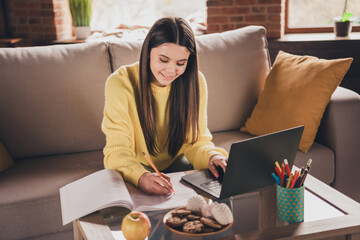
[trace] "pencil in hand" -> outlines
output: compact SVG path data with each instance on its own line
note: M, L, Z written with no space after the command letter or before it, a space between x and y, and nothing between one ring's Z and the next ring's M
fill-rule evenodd
M142 152L145 158L151 166L156 172L158 175L158 176L163 177L163 176L159 171L153 162L145 153L146 152ZM171 193L174 193L175 192L173 188L171 189ZM172 187L172 184L170 182L169 180L169 182Z

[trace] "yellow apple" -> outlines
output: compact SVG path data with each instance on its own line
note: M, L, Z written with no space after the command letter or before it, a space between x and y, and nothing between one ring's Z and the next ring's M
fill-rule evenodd
M122 231L124 236L127 240L143 240L149 235L151 227L151 225L150 221L148 217L145 213L137 211L133 211L124 217L122 221L121 228Z

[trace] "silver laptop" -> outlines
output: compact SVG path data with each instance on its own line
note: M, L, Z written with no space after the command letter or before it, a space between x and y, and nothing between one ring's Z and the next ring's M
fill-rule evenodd
M220 175L218 179L214 177L208 169L204 169L191 174L183 176L182 180L217 198L225 198L255 190L275 183L271 175L272 172L275 172L275 161L281 163L284 159L288 160L290 169L294 163L296 154L304 128L304 126L300 126L292 128L240 141L232 144L230 150L227 167L224 174L219 168Z

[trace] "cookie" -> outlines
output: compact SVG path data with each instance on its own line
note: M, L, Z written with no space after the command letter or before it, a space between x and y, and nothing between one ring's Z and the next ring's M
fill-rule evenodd
M200 220L200 216L193 214L189 214L187 217L187 219L192 221L195 220Z
M175 210L171 212L172 216L176 216L181 217L186 216L192 213L190 210L182 209L177 209L179 210Z
M233 217L232 213L230 209L225 203L220 203L222 204L212 204L211 212L215 220L222 225L226 225L232 222L233 222Z
M175 228L183 226L187 221L187 219L186 218L182 218L175 216L171 217L170 217L166 220L166 224L167 224L172 227L176 227Z
M202 232L204 228L204 224L198 220L194 220L196 221L190 221L185 223L183 227L183 231L189 233L197 233Z
M191 197L190 197L187 203L186 209L196 212L200 212L201 210L202 205L206 205L206 201L205 200L202 196L198 195L196 195Z
M200 220L202 223L212 228L219 229L223 228L222 227L218 222L210 218L202 217L201 216Z

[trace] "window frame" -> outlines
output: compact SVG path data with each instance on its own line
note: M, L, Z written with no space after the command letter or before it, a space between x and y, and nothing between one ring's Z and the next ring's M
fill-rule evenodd
M288 26L289 10L289 0L285 0L285 34L298 33L329 33L334 32L333 26L329 27L323 27L305 28L291 28ZM360 32L360 26L353 26L352 28L352 32Z

